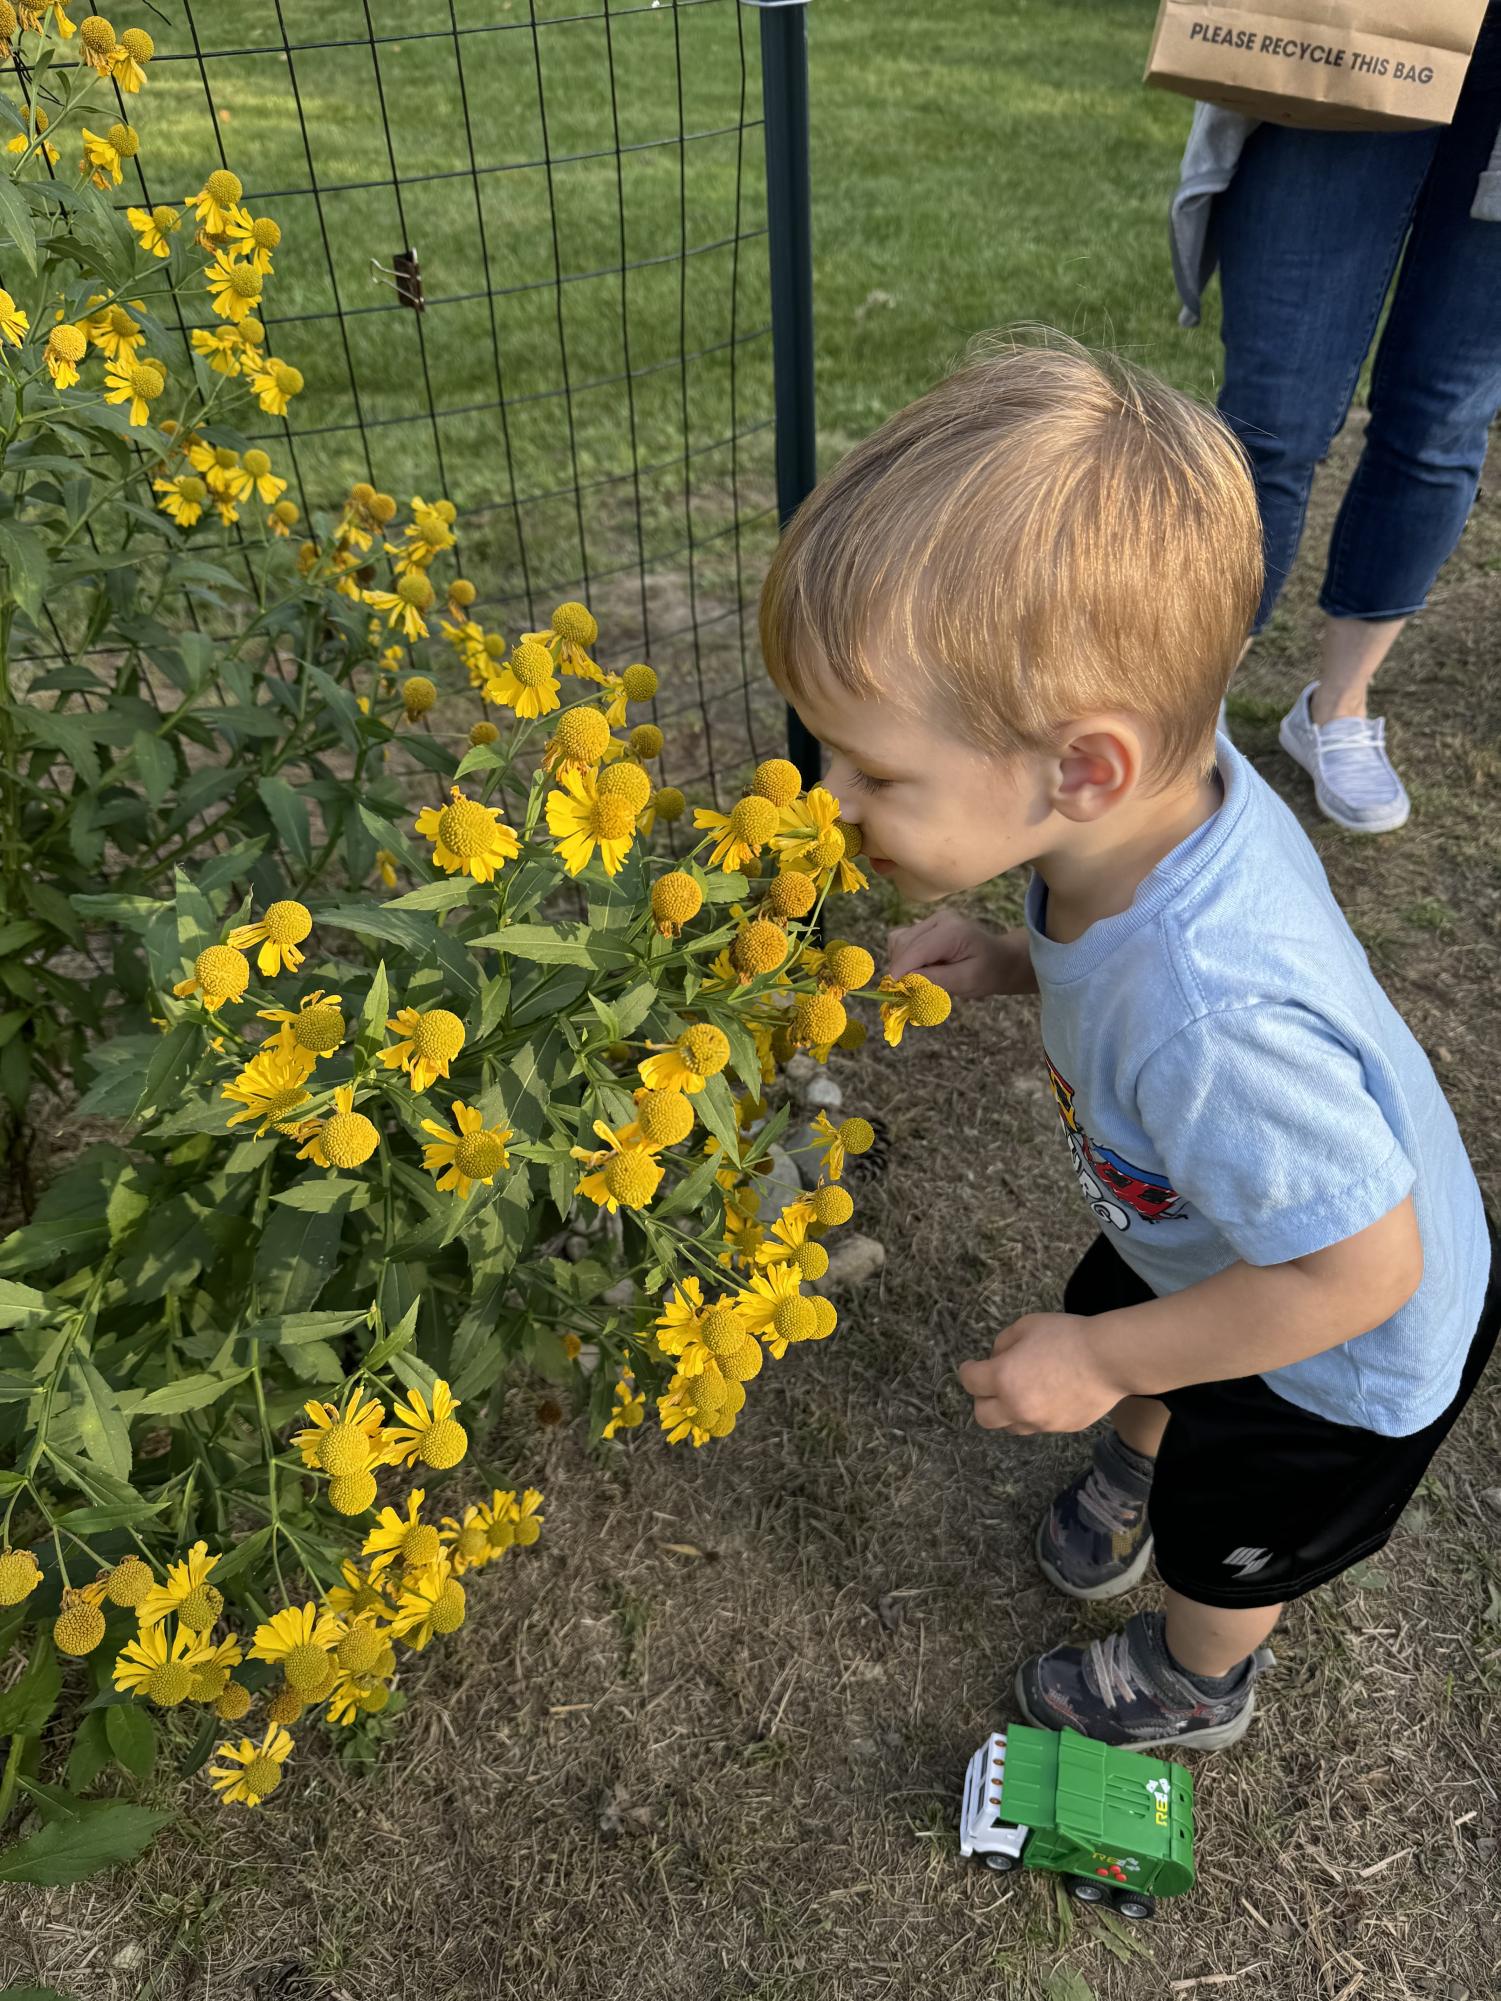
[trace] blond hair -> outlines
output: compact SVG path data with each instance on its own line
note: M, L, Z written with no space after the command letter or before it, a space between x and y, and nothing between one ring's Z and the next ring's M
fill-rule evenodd
M847 692L935 702L968 738L1001 757L1055 750L1061 725L1093 712L1125 712L1144 718L1154 737L1149 781L1158 786L1212 766L1215 716L1262 594L1262 539L1253 484L1241 446L1214 412L1125 362L1053 335L981 337L962 366L851 451L800 507L775 550L759 604L762 651L773 681L795 701L813 677L808 640Z

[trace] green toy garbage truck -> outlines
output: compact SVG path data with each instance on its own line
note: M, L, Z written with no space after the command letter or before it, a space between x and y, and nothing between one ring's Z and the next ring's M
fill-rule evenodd
M1125 1919L1144 1920L1154 1916L1157 1898L1180 1895L1194 1885L1192 1777L1181 1765L1095 1742L1068 1728L1056 1732L1015 1724L991 1736L973 1755L965 1776L959 1851L999 1873L1021 1866L1062 1873L1069 1893L1083 1903L1108 1903Z

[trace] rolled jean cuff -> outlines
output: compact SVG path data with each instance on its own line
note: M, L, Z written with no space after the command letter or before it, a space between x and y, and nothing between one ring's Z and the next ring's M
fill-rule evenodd
M1322 591L1318 601L1319 610L1330 618L1366 622L1382 622L1411 617L1424 610L1427 604L1427 595L1415 603L1390 609L1358 610L1338 605L1332 601L1327 591Z

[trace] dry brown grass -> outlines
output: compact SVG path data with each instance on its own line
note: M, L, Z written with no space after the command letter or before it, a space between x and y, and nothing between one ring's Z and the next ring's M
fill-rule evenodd
M1079 2001L1188 1995L1195 2001L1488 2001L1498 1990L1495 1898L1501 1704L1501 1519L1480 1496L1501 1477L1501 1390L1485 1384L1385 1554L1297 1607L1282 1630L1258 1728L1234 1752L1197 1760L1203 1880L1192 1898L1143 1931L1062 1905L1050 1880L961 1867L953 1835L957 1782L972 1745L1007 1714L1016 1658L1082 1624L1035 1576L1028 1547L1035 1514L1078 1455L1076 1440L997 1441L972 1427L954 1367L1021 1311L1052 1302L1088 1235L1047 1102L1030 1005L996 1002L849 1068L846 1096L891 1124L894 1164L860 1212L890 1251L881 1282L851 1302L837 1338L762 1378L734 1441L695 1455L643 1436L593 1467L574 1433L539 1431L525 1390L507 1404L493 1457L550 1493L544 1542L477 1588L471 1621L434 1662L384 1763L367 1777L310 1746L286 1800L256 1815L215 1811L200 1793L138 1872L13 1901L0 1964L13 1981L48 1980L84 2001L427 2001L626 2001L899 2001ZM1236 689L1237 739L1311 826L1339 895L1448 1087L1492 1203L1501 1094L1493 1067L1501 885L1499 507L1483 503L1429 615L1403 641L1380 690L1418 811L1403 835L1363 844L1314 819L1309 787L1275 750L1275 719L1306 677L1313 580L1306 572Z

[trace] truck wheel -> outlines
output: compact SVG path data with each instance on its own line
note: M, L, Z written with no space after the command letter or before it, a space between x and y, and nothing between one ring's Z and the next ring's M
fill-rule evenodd
M1068 1894L1077 1901L1088 1904L1096 1904L1106 1901L1108 1893L1104 1883L1088 1877L1074 1876L1069 1878L1067 1886Z
M1019 1857L1001 1852L990 1852L983 1854L980 1858L986 1868L995 1873L1008 1873L1019 1867Z
M1156 1901L1151 1895L1140 1891L1126 1889L1116 1891L1111 1901L1115 1909L1121 1916L1134 1921L1147 1921L1154 1917L1156 1912Z

